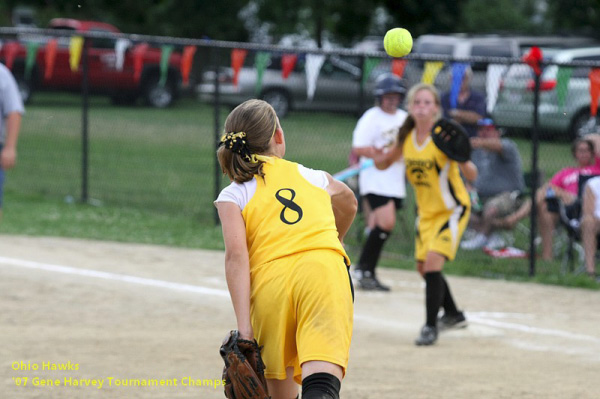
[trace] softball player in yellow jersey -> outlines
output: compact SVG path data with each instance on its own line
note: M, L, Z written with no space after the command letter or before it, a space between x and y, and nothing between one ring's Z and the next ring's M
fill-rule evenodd
M240 333L244 339L256 338L263 351L269 393L273 399L292 399L298 395L298 383L302 384L303 398L339 398L339 392L347 364L353 324L353 290L348 271L349 260L341 243L355 216L357 205L353 192L344 184L333 179L329 174L282 159L285 153L285 139L274 110L268 103L260 100L250 100L233 109L225 123L225 133L217 153L222 170L233 182L220 193L215 202L222 225L226 251L225 262L226 277Z
M383 168L403 156L406 167L407 178L414 188L417 210L415 249L417 269L426 281L426 323L415 342L418 345L432 345L437 339L439 329L466 326L466 320L463 313L458 310L442 272L446 260L453 260L470 215L470 199L460 174L470 181L477 177L477 167L470 161L459 163L450 159L437 148L431 138L431 128L441 116L439 93L432 85L420 84L412 87L407 96L407 106L409 114L399 133L398 147L385 154L380 154L376 160L376 167ZM438 320L439 307L444 307L444 315Z

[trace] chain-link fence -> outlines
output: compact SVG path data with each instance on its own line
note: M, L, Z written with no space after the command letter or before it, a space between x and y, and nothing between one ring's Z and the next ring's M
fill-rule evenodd
M73 28L50 30L0 28L0 61L10 67L27 102L20 143L20 163L8 185L14 191L151 209L192 216L202 223L215 223L213 200L224 184L214 153L225 116L232 107L249 98L263 98L276 107L286 134L289 159L333 173L347 167L353 129L362 112L374 104L373 90L376 77L389 71L401 76L407 87L424 80L433 83L443 92L453 89L452 69L459 63L470 63L473 71L472 87L486 96L486 110L505 131L505 136L516 141L526 173L532 170L535 79L531 68L519 58L474 57L466 59L413 54L401 60L393 60L380 52L365 53L348 50L314 50L214 41L118 34L97 28L79 32ZM539 171L543 182L565 166L574 165L569 143L580 133L596 132L590 89L594 90L591 71L600 66L600 51L596 48L564 52L560 65L549 59L543 61L544 70L539 85ZM408 205L402 213L400 226L408 244L396 252L412 252L412 221L415 215ZM527 249L525 236L521 235L515 240ZM361 228L356 227L358 241Z

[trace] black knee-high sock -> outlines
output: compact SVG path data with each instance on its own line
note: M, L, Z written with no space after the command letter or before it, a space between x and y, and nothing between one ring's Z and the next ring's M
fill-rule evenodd
M339 379L331 374L323 372L312 374L302 380L302 399L339 399L339 394L341 387L341 383Z
M443 275L442 274L442 278L444 285L444 292L445 292L443 300L443 307L445 314L454 315L458 313L458 310L455 303L448 284L447 281Z
M359 268L364 271L369 271L373 274L385 242L391 233L382 229L377 226L372 229L363 248L359 261Z
M437 316L444 297L445 286L441 272L427 272L424 277L426 282L426 317L427 315L426 324L434 328L437 324Z

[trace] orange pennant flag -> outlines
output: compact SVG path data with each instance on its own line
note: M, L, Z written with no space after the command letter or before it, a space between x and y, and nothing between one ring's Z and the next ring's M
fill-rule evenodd
M142 69L143 69L144 57L145 52L148 50L149 46L147 43L143 43L136 46L133 50L134 76L134 80L137 84L140 81Z
M49 80L53 74L56 56L58 44L58 40L55 38L50 40L49 40L46 46L45 59L45 64L44 79Z
M240 70L244 63L247 54L247 50L241 49L233 49L231 52L231 66L234 72L233 81L234 86L238 86L238 79Z
M287 79L294 68L296 64L298 58L296 54L283 54L281 59L282 71L282 75L283 79Z
M183 51L181 63L181 69L180 67L182 78L182 84L187 87L189 84L189 78L192 67L194 57L196 50L196 46L191 45L184 47Z
M14 62L16 56L22 46L17 42L9 42L2 47L4 47L5 57L5 65L9 70L13 70L12 69Z
M392 65L391 70L392 68L392 73L396 75L401 78L402 78L407 62L407 60L405 59L400 59L394 58L392 61Z
M590 108L590 113L592 117L595 117L597 114L599 95L600 97L600 68L594 68L589 72L590 88L590 95L591 99Z

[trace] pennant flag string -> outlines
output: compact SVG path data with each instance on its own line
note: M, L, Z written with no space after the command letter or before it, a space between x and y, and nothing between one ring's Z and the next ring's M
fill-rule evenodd
M371 58L367 57L364 59L363 66L363 74L361 83L363 87L366 83L372 71L377 64L379 64L380 60L376 58Z
M244 63L247 54L247 50L243 49L233 49L231 52L231 66L234 72L233 79L233 83L237 88L239 76L239 73Z
M120 38L115 41L115 57L116 55L115 66L116 70L121 71L123 70L124 61L125 57L125 52L132 44L130 40L122 38Z
M159 86L164 87L167 81L168 71L169 62L170 56L174 48L172 45L165 45L161 47L160 75Z
M307 96L308 100L312 101L313 100L319 74L322 66L325 60L325 56L321 54L307 54L306 59L306 68L307 90Z
M507 70L509 66L501 64L489 64L486 74L486 110L491 115L494 108L498 98L498 94L500 89L500 84L502 77Z
M436 78L439 72L442 68L445 62L435 61L429 61L425 63L424 71L422 78L422 82L428 84L434 84Z
M191 71L195 53L196 53L196 46L191 45L184 47L182 57L181 65L180 69L182 77L182 83L185 87L189 86L189 79Z
M44 79L47 80L51 79L52 75L53 75L56 56L58 45L58 39L54 38L54 39L49 40L47 44L46 43L45 62Z
M271 58L271 54L267 52L258 52L255 57L255 65L257 76L255 88L255 95L259 97L262 87L263 74L266 68L269 63Z
M40 44L38 43L28 42L26 45L27 52L26 54L25 67L24 76L26 80L30 79L32 70L36 60L37 54Z
M591 99L590 108L590 113L592 117L596 117L598 108L598 103L600 95L600 68L592 68L589 74L590 86L590 95Z
M281 59L282 71L282 75L283 79L287 79L292 71L293 71L297 61L298 57L296 54L283 54Z
M149 48L149 44L145 43L142 43L133 48L133 52L134 74L134 80L137 84L140 80L142 71L144 64L144 55Z
M458 97L461 87L466 68L469 66L465 63L452 63L452 82L450 90L450 106L452 110L457 108Z
M572 73L573 68L569 67L564 67L560 66L558 70L557 75L556 91L557 97L557 102L560 108L564 108L565 103L568 90L568 86Z
M74 36L70 38L69 49L69 62L71 71L75 72L78 71L83 47L84 43L84 38L80 36Z
M403 74L407 63L407 59L401 59L393 58L392 61L391 69L392 73L401 78L403 77Z

